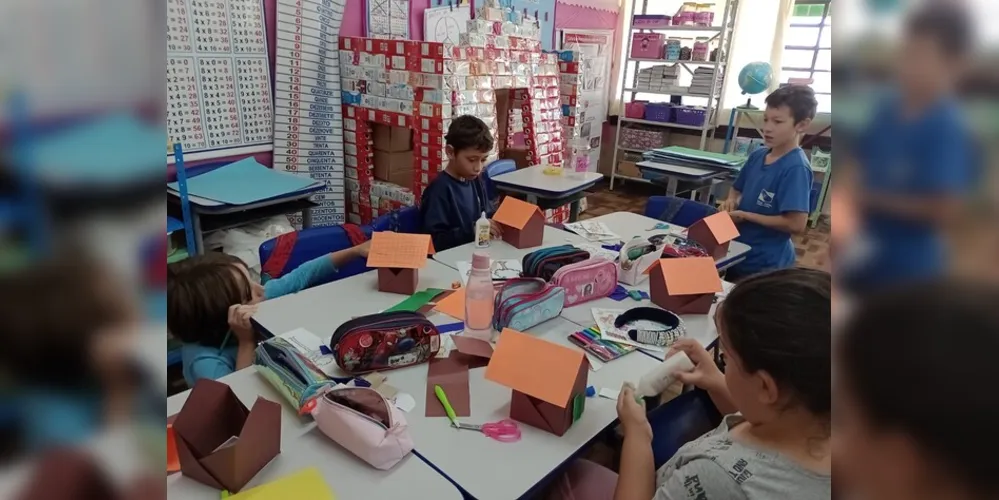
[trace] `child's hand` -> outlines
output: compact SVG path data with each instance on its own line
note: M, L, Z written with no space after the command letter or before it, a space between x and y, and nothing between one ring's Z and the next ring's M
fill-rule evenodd
M746 212L739 210L734 210L729 213L730 216L735 223L739 223L747 220L746 216Z
M652 438L652 430L647 418L644 401L640 402L636 399L634 388L627 382L623 384L617 400L617 408L618 418L621 424L626 440L628 437L646 439L651 442Z
M494 220L490 220L490 233L492 238L497 239L502 237L502 229L500 224Z
M362 258L366 258L368 257L371 244L371 240L369 240L354 247L353 247L356 253L357 257Z
M230 327L240 344L248 343L255 344L256 338L250 319L257 310L257 305L249 305L238 304L230 306L228 313L228 323Z
M726 200L722 202L719 206L719 211L730 212L736 210L737 206L735 200L730 200L726 199Z
M695 366L694 370L689 372L678 372L673 375L684 384L692 385L705 390L711 390L725 386L724 375L715 363L710 353L696 340L688 338L681 338L673 344L667 358L679 350L685 352Z

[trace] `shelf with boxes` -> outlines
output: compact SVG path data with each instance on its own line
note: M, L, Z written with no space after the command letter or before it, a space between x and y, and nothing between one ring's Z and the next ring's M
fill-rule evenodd
M713 136L716 112L724 86L726 58L731 51L731 34L738 8L738 0L725 0L719 4L684 2L674 14L668 15L648 12L650 2L642 2L642 12L638 12L638 2L632 2L631 36L628 40L626 67L625 73L630 79L621 90L621 99L625 104L624 116L620 118L615 141L615 165L611 174L611 190L617 177L632 179L634 175L618 173L620 162L627 164L620 155L639 148L622 143L622 134L626 137L634 131L657 126L666 138L669 128L700 131L700 149L704 149L709 136ZM661 102L637 99L639 93L669 97ZM683 98L693 98L696 105L692 105Z

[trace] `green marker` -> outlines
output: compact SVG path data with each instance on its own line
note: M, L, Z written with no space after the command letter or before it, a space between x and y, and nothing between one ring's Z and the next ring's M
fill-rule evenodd
M453 408L449 402L443 389L440 385L435 385L434 390L437 397L443 406L449 419L456 428L458 424L456 415Z

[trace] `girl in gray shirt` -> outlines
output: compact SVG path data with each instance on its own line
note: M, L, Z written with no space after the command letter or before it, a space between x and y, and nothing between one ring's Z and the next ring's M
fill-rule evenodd
M653 433L643 404L636 402L633 388L627 383L618 397L618 413L624 436L618 475L594 463L577 461L557 486L557 497L574 499L655 500L825 500L831 497L830 408L830 292L831 286L829 273L798 269L786 269L749 277L734 288L715 314L720 346L726 357L726 372L721 372L706 349L693 339L681 339L673 347L686 353L697 367L691 372L676 374L679 380L706 390L725 417L719 427L682 447L667 463L656 472L651 444Z

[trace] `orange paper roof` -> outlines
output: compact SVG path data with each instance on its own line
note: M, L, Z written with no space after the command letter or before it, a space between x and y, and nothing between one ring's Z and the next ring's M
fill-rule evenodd
M702 219L719 244L728 242L739 236L739 232L729 213L724 211L722 211Z
M485 373L485 378L520 392L539 399L562 408L567 407L581 364L587 362L582 351L550 342L530 335L506 328L501 334Z
M377 232L372 235L367 263L367 267L382 268L400 268L419 269L425 265L428 254L434 254L433 244L429 235L388 232Z
M710 257L688 257L684 258L675 258L661 259L650 267L650 272L661 272L664 278L666 288L670 295L689 295L722 292L722 284L714 260Z
M516 229L523 229L535 213L542 215L538 206L509 196L506 196L494 215L493 220Z

